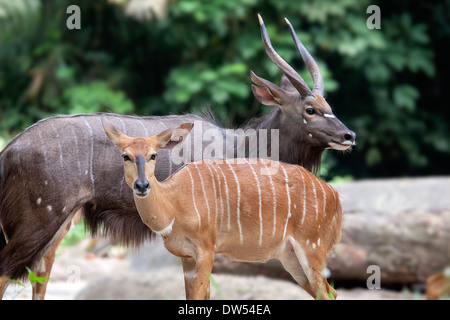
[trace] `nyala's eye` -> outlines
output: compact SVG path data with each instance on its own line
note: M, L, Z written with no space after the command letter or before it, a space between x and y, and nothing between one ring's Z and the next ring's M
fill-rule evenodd
M123 160L124 161L131 161L131 159L128 155L124 154L123 156L122 154Z
M306 109L306 113L310 114L311 115L315 114L315 110L312 108L310 107Z
M156 158L156 154L152 154L150 158L150 160L155 160Z

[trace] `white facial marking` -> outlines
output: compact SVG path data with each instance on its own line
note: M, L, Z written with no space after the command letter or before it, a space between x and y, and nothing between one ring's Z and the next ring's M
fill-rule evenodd
M329 118L335 118L335 115L331 114L324 113L323 116Z
M303 119L304 124L308 124L307 123L306 119Z

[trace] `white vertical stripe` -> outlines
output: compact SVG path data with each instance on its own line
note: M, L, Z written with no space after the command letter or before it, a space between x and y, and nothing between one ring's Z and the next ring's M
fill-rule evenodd
M197 171L199 175L202 188L203 193L207 208L208 214L208 222L210 222L210 208L208 200L208 196L205 189L203 178L201 174L201 172L196 163L194 162L193 164L197 170Z
M149 133L146 127L141 120L142 119L138 119L138 121L143 128L144 130L145 137L149 137Z
M261 189L259 179L253 167L248 161L246 158L246 163L249 165L255 179L257 187L259 200L259 217L260 229L259 246L263 245L262 244L263 234L263 228L262 209L262 200Z
M90 149L89 169L89 172L91 181L93 196L94 198L95 196L95 188L94 181L93 166L94 146L94 137L92 128L86 118L84 117L82 118L85 124L88 128L90 135L90 144L91 142Z
M227 160L224 161L228 164L228 165L230 169L233 174L237 187L237 222L240 235L240 241L242 245L243 243L243 237L241 224L240 219L240 186L237 175L236 174L232 166L232 165L229 164Z
M216 168L217 168L221 169L215 164L214 164L210 167L212 167L215 172L215 173L217 176L218 182L219 196L221 207L221 218L220 220L222 225L223 220L224 210L224 206L223 202L221 186L221 181L218 172ZM215 215L217 216L217 214ZM217 217L216 218L217 221Z
M125 124L124 120L120 117L118 118L121 123L123 127L123 128L122 132L127 135L126 122Z
M201 224L201 217L196 204L195 198L194 185L194 181L191 172L188 165L187 167L186 165L186 170L188 171L191 181L191 185L192 193L194 208L198 218L199 226L200 228Z
M285 238L288 222L288 221L291 216L291 201L289 187L289 182L287 173L283 165L280 162L280 165L283 171L285 178L285 183L286 191L288 199L288 213L286 219L286 221L283 234L283 239Z
M316 178L318 181L323 193L323 213L325 217L326 215L326 194L324 189L322 185L322 181L318 178Z
M44 158L48 157L47 156L47 152L46 148L45 141L43 138L42 133L39 126L36 126L36 129L37 127L39 137L42 144L42 147L41 148L44 155Z
M303 174L302 169L300 166L297 166L297 168L300 173L302 179L303 189L303 204L302 219L301 224L303 225L306 214L306 185L305 183Z
M311 182L313 188L314 200L314 204L316 212L316 221L318 218L318 212L317 199L317 195L315 185L313 180L310 175L311 174L306 174L308 175Z
M172 155L171 157L172 150L170 149L168 150L167 150L169 165L169 178L172 174L173 170L173 166ZM165 130L169 128L166 124L166 123L160 120L157 120L162 126L164 129Z
M267 174L268 177L270 182L272 191L273 199L273 231L272 236L276 235L275 234L276 228L276 212L277 203L275 186L274 185L271 174ZM269 169L268 168L265 162L266 161L259 161L262 162L265 168L266 172L267 173Z
M59 151L59 159L61 170L62 168L64 172L64 168L63 153L62 146L60 141L60 137L56 127L54 123L54 121L51 121L52 126L54 134L55 134L56 139Z
M226 191L227 207L228 222L227 224L229 229L231 228L230 223L230 205L229 192L226 177L223 171L220 167L221 166L217 166L217 169L220 170L221 173L224 179L225 191ZM222 210L222 219L221 224L223 221L223 217L224 215Z
M215 203L215 217L214 222L216 225L217 220L218 208L218 204L216 187L214 174L213 173L211 169L209 164L205 162L205 164L208 169L210 173L211 178L213 186L214 197Z
M72 136L74 137L75 141L76 156L77 160L77 165L80 175L82 172L80 160L80 157L78 143L78 137L76 134L74 127L75 127L71 119L69 119L69 122L71 125Z
M325 184L330 190L333 195L335 201L336 199L335 190L327 183L325 183Z

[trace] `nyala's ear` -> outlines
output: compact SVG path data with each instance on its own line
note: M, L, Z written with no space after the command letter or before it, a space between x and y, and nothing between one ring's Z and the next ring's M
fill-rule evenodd
M283 77L282 75L280 86L282 90L293 93L293 94L298 93L297 89L296 89L286 76L283 73Z
M281 88L269 81L259 77L251 71L251 80L257 85L252 85L252 91L256 99L260 102L265 105L277 105L282 106L286 99L287 93Z
M162 132L156 136L158 147L160 149L171 149L186 139L186 137L194 126L194 123L184 123L178 127L166 130Z
M102 116L101 119L104 130L109 139L114 142L119 149L122 149L122 146L125 142L126 138L129 138L120 131L104 116Z

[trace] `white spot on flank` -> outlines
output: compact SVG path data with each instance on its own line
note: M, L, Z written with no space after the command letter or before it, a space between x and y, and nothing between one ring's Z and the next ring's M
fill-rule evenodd
M45 187L46 186L48 185L48 181L46 179L44 182Z
M317 242L317 246L320 246L320 238L318 238Z
M38 204L36 205L40 205L42 200L41 197L39 197L36 202Z
M191 181L191 185L192 193L194 208L196 212L198 218L199 224L199 228L201 225L201 217L196 205L194 189L194 181L190 170L188 166L186 166L186 170L188 171Z
M307 135L310 136L308 137L312 138L312 134L311 133Z
M48 204L47 209L49 212L52 211L52 207L53 206L49 205Z
M316 249L316 245L317 244L313 243L312 244L313 249Z

